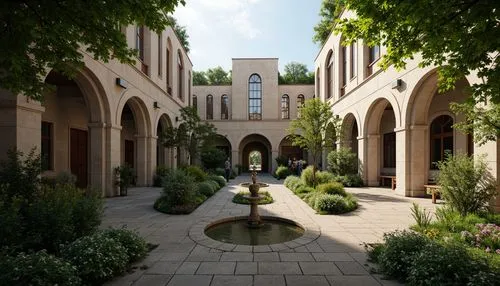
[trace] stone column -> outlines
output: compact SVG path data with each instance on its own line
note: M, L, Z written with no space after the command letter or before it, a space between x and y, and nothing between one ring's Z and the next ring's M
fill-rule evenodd
M106 195L106 168L105 164L106 158L106 124L101 122L94 123L88 123L90 143L89 144L90 148L89 153L89 182L91 187L96 188L101 190L103 195Z
M409 151L409 147L407 143L408 141L409 131L404 128L396 128L394 130L396 138L396 193L403 196L409 196L410 194L409 184L410 180L410 175L408 166L409 164L408 155Z
M112 126L110 125L105 127L106 132L105 151L106 149L105 174L105 187L103 190L105 196L109 197L116 196L120 196L118 188L115 185L115 173L114 169L121 165L121 147L122 143L121 138L121 126Z
M479 145L475 144L474 149L474 157L476 158L485 154L487 154L486 159L492 176L496 178L497 194L496 198L493 199L490 203L490 209L496 213L500 213L500 140L495 141L489 141L483 144L484 145Z
M157 150L156 146L157 146L158 137L156 136L151 136L147 138L148 142L148 148L149 152L148 153L147 170L147 174L146 181L148 186L152 186L153 182L153 176L156 170L157 164L157 159L156 161L157 154Z
M380 150L380 135L376 134L369 134L366 139L366 154L364 162L363 160L364 169L366 173L367 185L370 186L379 186L380 164L381 153Z
M428 125L412 125L410 128L410 136L408 141L409 148L406 148L409 160L409 184L406 188L405 196L420 197L424 196L425 191L423 186L427 183L428 179L429 161L429 144L427 135Z
M358 138L353 138L353 140L358 140L358 171L360 171L361 178L363 178L364 183L368 185L368 181L365 163L366 163L366 151L365 153L366 138L365 138L361 136L356 137Z
M278 166L277 167L277 163L275 159L276 158L279 156L279 150L272 150L271 155L271 162L272 160L271 164L272 168L271 167L271 172L275 172L275 170L276 170Z
M136 136L136 145L135 149L136 155L136 160L135 169L137 177L136 184L138 186L145 186L149 183L147 179L149 166L148 157L149 152L148 152L150 140L147 136Z

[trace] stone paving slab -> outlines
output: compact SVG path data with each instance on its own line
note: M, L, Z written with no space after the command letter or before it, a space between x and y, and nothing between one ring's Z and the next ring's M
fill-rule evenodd
M319 215L303 201L282 185L282 181L278 181L269 176L259 176L258 180L270 184L265 190L270 192L275 200L273 204L259 206L260 215L279 217L295 221L306 229L302 237L290 242L259 246L237 245L219 242L205 236L204 230L207 225L219 220L246 215L250 207L232 203L231 198L242 189L238 184L249 180L249 176L239 176L189 215L169 215L156 212L152 206L161 193L161 188L131 188L128 197L106 198L105 211L102 228L125 226L140 233L147 241L159 245L145 259L137 264L135 272L112 280L105 285L270 285L274 286L289 285L399 285L396 281L384 280L378 274L370 274L369 270L372 264L368 263L363 244L380 241L384 232L406 228L413 223L410 210L411 203L415 201L432 212L436 209L429 199L407 198L396 195L390 189L376 188L345 188L359 198L359 210L343 215Z

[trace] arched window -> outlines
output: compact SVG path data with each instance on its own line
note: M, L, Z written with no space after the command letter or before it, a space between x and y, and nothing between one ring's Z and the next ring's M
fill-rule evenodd
M257 74L252 74L249 79L249 120L262 120L262 82L261 77Z
M453 120L450 116L446 115L441 115L432 121L430 129L430 142L431 156L430 160L432 169L437 169L436 163L445 159L446 154L453 155L453 144L454 146L453 130L452 126L453 124Z
M320 69L318 68L316 72L316 92L314 96L312 97L315 98L316 98L317 95L319 99L320 97L321 86L320 83L321 83L320 78Z
M178 52L178 62L177 60L178 68L178 97L182 100L184 100L183 89L183 67L182 56L180 50Z
M333 52L330 50L329 54L327 58L327 63L326 78L327 86L326 95L327 99L331 98L333 95L333 86L334 82L333 81L334 74L333 67L334 69L333 60Z
M195 95L193 95L193 100L192 98L193 103L193 107L197 112L197 96Z
M166 58L166 82L167 92L171 97L172 95L172 63L173 61L171 57L172 57L172 45L171 41L169 37L167 37L167 41Z
M228 95L225 94L221 96L221 119L229 119L228 116L229 113L228 108L228 103L229 105L228 99Z
M207 95L206 100L206 119L208 120L212 120L213 118L213 96L211 95Z
M299 94L297 98L297 117L299 118L301 117L300 112L301 107L304 105L305 101L304 95L303 94Z
M289 109L290 102L289 97L287 94L284 94L281 99L281 115L282 119L288 119L290 118Z

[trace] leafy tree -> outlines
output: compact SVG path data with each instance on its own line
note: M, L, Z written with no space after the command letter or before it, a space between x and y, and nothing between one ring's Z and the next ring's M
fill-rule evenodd
M180 109L181 113L181 119L182 123L177 127L167 127L165 131L160 136L160 140L165 147L176 147L182 149L186 148L188 150L191 160L195 158L199 153L202 147L210 144L211 140L217 136L216 129L213 124L202 122L195 108L187 106Z
M84 1L29 0L31 1L0 1L0 25L2 29L0 36L0 86L16 94L23 93L27 96L34 99L41 99L45 87L44 78L48 69L53 69L71 78L75 76L77 71L84 66L82 51L90 54L97 60L106 62L114 58L123 63L133 63L137 54L136 50L128 47L125 36L120 28L130 24L145 25L155 32L162 31L170 22L166 15L172 12L178 4L185 4L184 0L110 1L94 1L90 4Z
M220 168L224 166L224 163L227 158L227 156L226 152L213 146L208 147L204 148L201 152L201 160L203 164L203 166L207 169L213 169Z
M317 98L306 100L304 105L301 109L301 117L291 121L288 131L292 137L292 145L307 149L312 156L313 176L313 181L316 181L316 175L317 163L325 146L331 146L333 139L329 136L325 136L327 130L330 123L338 129L340 118L334 117L329 102L323 102ZM335 134L341 134L337 129Z
M184 26L179 25L177 21L174 17L170 16L167 16L170 25L176 34L181 44L187 53L190 51L190 45L188 40L189 36L186 31L186 27Z
M319 15L321 16L321 21L315 25L314 29L313 42L323 45L326 41L331 33L333 29L335 20L340 14L344 6L342 0L323 0L321 6Z
M453 0L445 1L424 0L418 1L385 0L381 1L361 0L346 1L346 8L357 13L357 18L336 20L335 31L345 37L347 45L359 38L363 39L369 46L380 45L387 47L387 52L383 57L379 65L384 69L393 66L398 69L405 68L406 60L414 58L417 53L421 58L419 67L438 66L438 85L440 93L453 89L456 81L475 71L483 82L471 85L471 96L463 103L453 103L451 107L453 111L463 113L468 120L455 126L468 133L474 132L475 141L482 144L489 140L496 140L500 135L500 60L498 54L500 43L498 20L500 16L500 2L496 1Z
M212 85L224 85L231 84L231 82L230 73L225 71L222 67L218 66L218 67L212 69L208 69L205 74L209 84Z
M205 72L201 71L193 71L193 85L208 85L208 80L207 80Z
M308 72L306 65L301 63L295 62L291 62L286 64L284 68L285 72L283 76L279 75L279 83L284 84L314 84L314 73Z

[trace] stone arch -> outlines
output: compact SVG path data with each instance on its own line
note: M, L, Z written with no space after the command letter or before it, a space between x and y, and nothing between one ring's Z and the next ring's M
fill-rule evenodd
M134 114L134 118L137 122L138 126L138 136L150 136L154 133L152 129L151 118L150 113L145 102L139 97L138 90L132 90L132 89L124 92L121 97L117 107L116 116L116 121L118 126L120 126L121 119L123 110L125 105L128 103Z
M232 152L232 145L230 141L226 136L219 134L218 133L214 139L213 143L215 146L217 148L222 150L226 153L227 157L231 158Z
M240 141L238 145L239 146L240 160L244 170L248 170L249 162L249 156L250 152L255 151L260 151L262 158L262 172L272 172L271 168L272 166L272 147L271 143L269 139L263 135L255 133L244 136Z
M278 146L279 155L284 156L291 159L304 160L308 161L308 154L306 150L298 146L294 146L292 143L292 139L290 135L287 135L283 137ZM301 135L296 135L299 136Z
M361 132L359 116L356 116L355 113L350 112L346 114L343 118L341 125L341 135L340 133L341 146L346 147L353 147L352 145L353 141L357 141L357 137L355 138L353 137L353 133L355 129L358 137Z
M169 168L173 168L173 148L168 148L162 145L162 134L160 133L166 132L168 127L172 127L172 121L167 113L162 113L158 118L156 124L155 135L157 139L156 142L156 166L164 166Z

